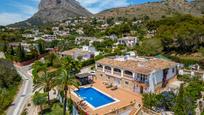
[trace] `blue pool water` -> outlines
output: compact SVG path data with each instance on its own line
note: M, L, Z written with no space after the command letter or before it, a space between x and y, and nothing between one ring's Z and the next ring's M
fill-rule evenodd
M114 102L115 100L109 97L104 94L93 88L80 88L80 89L75 91L76 94L78 95L94 107L96 108L110 103Z

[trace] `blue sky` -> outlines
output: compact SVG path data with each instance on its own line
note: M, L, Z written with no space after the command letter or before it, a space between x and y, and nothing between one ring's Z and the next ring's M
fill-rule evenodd
M0 7L0 25L5 25L17 22L22 21L29 18L30 17L35 13L36 13L38 9L38 5L40 1L41 0L1 0ZM86 8L93 13L96 13L103 10L110 8L116 7L127 6L131 4L139 4L147 2L159 1L157 0L76 0L80 2L80 4Z

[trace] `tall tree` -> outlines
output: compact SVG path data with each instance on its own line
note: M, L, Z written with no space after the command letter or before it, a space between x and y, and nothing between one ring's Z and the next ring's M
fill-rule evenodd
M16 56L17 54L17 60L19 61L23 61L26 57L25 51L23 45L22 47L21 43L19 43L19 47L18 45Z
M39 90L39 91L43 89L45 93L46 91L47 93L48 103L50 106L50 96L49 92L56 86L55 77L55 73L53 72L48 72L48 68L47 63L38 62L37 61L35 65L34 63L33 69L34 83L34 88L35 90Z
M64 96L63 99L64 97L63 102L64 102L63 106L64 104L63 110L64 115L66 115L67 99L67 93L69 90L69 95L71 96L70 90L71 92L71 87L69 86L73 86L78 87L79 85L80 84L76 81L75 76L75 74L79 72L80 68L79 63L71 58L72 57L67 57L63 59L62 62L62 68L60 70L60 74L61 72L60 76L59 76L57 81L58 81L60 87L62 87Z
M41 40L39 40L38 43L38 50L40 54L44 53L45 51L45 41Z
M185 113L184 109L185 111L184 104L185 106L184 97L184 87L182 83L179 90L179 93L177 97L176 98L176 104L173 108L173 109L175 113L175 115L184 115Z

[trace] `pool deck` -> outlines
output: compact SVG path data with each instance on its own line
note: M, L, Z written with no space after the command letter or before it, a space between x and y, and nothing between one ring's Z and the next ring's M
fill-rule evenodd
M116 114L116 112L121 112L121 110L125 110L125 108L130 108L134 106L136 104L141 104L142 106L142 96L140 94L131 92L123 89L119 88L116 90L114 90L114 91L109 88L105 88L107 87L99 80L95 80L92 87L96 88L101 91L103 92L101 93L109 94L107 95L113 97L111 98L115 98L120 101L118 101L114 103L106 105L106 106L96 109L94 109L87 105L88 104L83 105L79 104L80 100L80 98L73 93L72 93L71 97L74 102L82 109L87 113L93 115L98 115L111 114Z

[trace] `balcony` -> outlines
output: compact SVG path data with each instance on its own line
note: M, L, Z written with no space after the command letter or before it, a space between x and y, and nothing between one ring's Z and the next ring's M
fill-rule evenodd
M105 73L107 73L111 74L111 70L105 69Z
M128 74L124 74L123 76L127 78L133 79L133 76Z
M149 84L149 81L147 80L142 80L139 78L137 78L133 79L139 83Z
M114 71L113 73L114 75L121 76L121 72L116 72Z
M99 71L103 71L103 68L101 67L97 67L98 72Z

